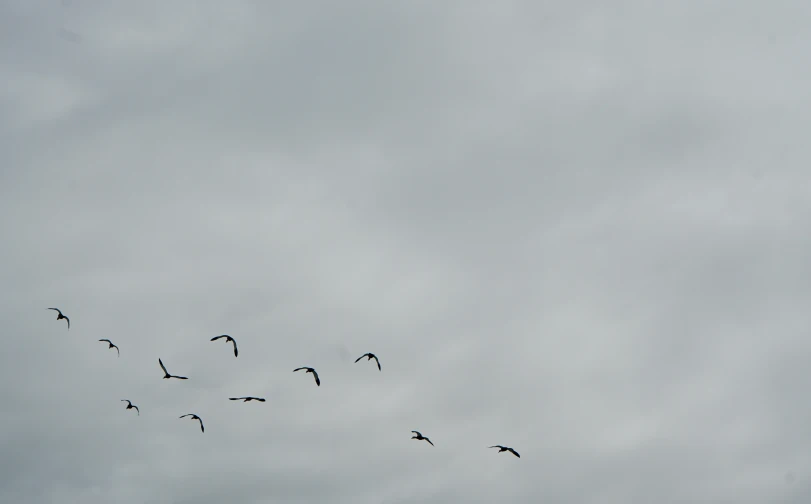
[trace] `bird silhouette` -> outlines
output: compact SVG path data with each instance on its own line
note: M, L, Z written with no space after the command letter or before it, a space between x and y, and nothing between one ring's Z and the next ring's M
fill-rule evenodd
M215 341L222 338L226 338L226 343L229 342L233 343L234 353L235 357L238 357L238 350L236 341L231 336L227 335L221 335L213 338L209 341Z
M111 342L109 339L101 339L98 341L103 342L107 342L109 345L108 349L110 349L115 348L117 351L119 356L120 356L120 352L119 347Z
M127 402L128 404L126 407L127 410L131 409L135 409L137 412L139 417L140 413L138 406L132 404L130 400L120 400L123 402Z
M200 423L201 431L204 432L204 428L203 423L201 419L198 415L194 414L186 414L181 416L178 418L183 418L189 416L190 416L192 420L198 420Z
M248 402L253 400L261 402L265 402L265 398L253 397L233 397L228 399L233 401L238 400L243 400L243 402Z
M301 368L294 369L293 372L296 372L300 370L306 370L307 373L312 373L314 376L315 381L318 387L319 385L320 387L320 379L315 369L308 367L299 367Z
M433 446L435 446L434 445L430 439L422 435L420 432L416 431L410 431L416 435L412 436L411 439L424 440L426 441Z
M373 359L376 361L378 369L382 371L381 366L379 361L376 355L372 353L367 353L363 355L356 359L355 363L359 362L363 357L367 357L367 361Z
M65 319L67 323L68 331L70 328L70 321L68 317L64 315L63 314L58 308L48 308L46 309L53 310L54 310L58 312L57 320L64 319Z
M162 378L165 379L174 378L178 379L187 380L188 378L186 377L173 375L169 374L166 368L162 362L160 358L159 359L159 363L161 367L165 374L166 375Z
M512 448L499 445L494 445L496 446L491 446L488 448L499 448L499 453L503 452L508 451L515 455L516 457L520 458L520 455Z

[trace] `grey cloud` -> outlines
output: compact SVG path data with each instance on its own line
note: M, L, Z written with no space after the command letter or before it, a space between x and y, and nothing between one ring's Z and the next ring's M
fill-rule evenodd
M1 322L6 336L0 359L0 501L19 502L367 502L806 502L809 494L808 409L803 402L807 359L809 177L805 174L808 77L801 64L811 44L796 2L722 4L711 2L586 4L355 1L297 6L260 2L186 2L128 5L77 0L61 3L8 2L0 7L0 150ZM226 333L238 338L240 357L210 337ZM160 379L159 356L173 372L191 377L187 382ZM384 370L352 360L370 350L379 356ZM57 305L72 319L70 331L44 308ZM292 370L300 365L317 368L323 386ZM235 394L267 397L265 404L230 402ZM122 347L119 359L96 341L104 336ZM433 439L435 447L408 439L413 428ZM486 448L495 444L514 446L522 459ZM207 433L178 415L200 413ZM140 418L123 408L122 397L141 406Z

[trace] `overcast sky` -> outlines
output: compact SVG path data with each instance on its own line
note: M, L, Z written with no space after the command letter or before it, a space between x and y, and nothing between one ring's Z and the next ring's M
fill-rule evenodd
M754 504L807 503L811 498L811 321L811 227L809 3L799 1L421 1L344 0L340 2L11 0L0 3L0 322L0 502L31 504L400 503ZM189 381L162 380L157 358ZM323 385L292 369L299 365L317 368ZM239 358L224 341L208 341L221 333L237 338ZM265 404L227 401L243 394L266 397ZM353 360L367 351L379 355L382 372L371 362ZM59 307L72 319L69 329L48 307ZM487 446L514 446L521 459ZM408 438L419 429L435 446ZM207 430L200 429L185 413L200 414ZM122 353L109 350L99 338L112 338ZM127 411L120 399L131 399L142 412Z

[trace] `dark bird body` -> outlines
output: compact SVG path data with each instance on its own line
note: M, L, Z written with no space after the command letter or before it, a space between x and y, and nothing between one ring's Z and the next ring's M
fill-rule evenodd
M422 435L420 432L416 431L411 431L416 435L411 437L411 439L424 440L426 441L433 446L435 446L434 445L430 439Z
M186 377L173 375L169 374L165 367L160 358L159 359L159 363L161 367L165 374L163 378L164 379L174 378L178 379L187 380L188 378Z
M241 400L244 402L254 401L265 402L265 398L253 397L234 397L228 399L233 401L237 400Z
M499 448L499 453L503 452L508 451L515 455L516 457L520 458L520 455L512 448L499 445L494 445L496 446L491 446L488 448Z
M198 420L200 424L201 430L203 433L204 431L204 427L203 423L201 419L198 415L194 414L186 414L181 416L178 418L183 418L189 416L193 420Z
M367 361L373 359L376 361L379 371L382 370L381 367L380 363L376 355L372 353L367 353L357 358L359 359L356 359L355 363L359 362L363 357L367 357Z
M120 352L119 348L108 339L101 339L98 341L108 343L109 345L108 349L110 349L115 348L117 351L119 356L120 356Z
M70 329L70 321L68 317L64 315L63 314L58 308L48 308L49 310L53 310L58 312L57 320L65 319L67 324L68 330Z
M137 412L139 417L140 413L138 406L132 404L130 400L120 400L123 402L127 402L128 404L126 407L127 410L131 409L135 409Z
M227 335L221 335L213 338L209 341L215 341L222 338L227 338L225 339L226 343L230 341L233 345L234 353L235 357L238 357L238 350L236 342L231 336Z
M296 372L300 370L306 370L307 373L312 373L314 376L315 381L318 387L319 385L320 387L320 379L317 373L313 368L307 367L299 367L301 368L294 369L293 372Z

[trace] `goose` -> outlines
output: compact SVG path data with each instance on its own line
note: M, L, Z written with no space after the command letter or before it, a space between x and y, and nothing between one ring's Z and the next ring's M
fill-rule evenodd
M433 446L435 446L434 445L430 439L422 435L420 432L416 431L410 431L416 435L412 436L411 439L424 440L426 441Z
M301 368L294 369L293 372L296 372L300 370L306 370L307 373L312 373L314 376L315 381L318 387L319 385L320 387L320 379L315 369L308 367L299 367Z
M499 448L499 453L503 452L508 451L515 455L516 457L520 458L520 455L512 448L499 445L494 445L496 446L491 446L488 448Z
M359 362L363 357L367 357L367 361L373 359L376 361L379 371L382 370L381 367L380 363L376 355L372 353L367 353L363 355L356 359L355 363Z
M64 315L63 314L60 309L56 308L48 308L46 309L53 310L54 310L58 312L57 320L64 319L66 320L68 329L69 331L70 325L70 321L68 317Z
M120 356L120 352L119 347L111 342L109 339L100 339L99 342L107 342L109 345L108 349L110 349L115 348L117 351L119 356Z
M234 354L236 358L238 355L238 350L236 342L231 336L227 335L221 335L213 338L209 341L215 341L222 338L226 338L226 343L230 342L233 344Z
M204 431L204 427L203 423L201 419L198 415L194 414L186 414L181 416L178 418L183 418L189 416L193 420L198 420L200 424L201 430L203 433Z
M159 363L161 367L165 374L166 375L162 378L165 379L174 378L178 379L187 380L188 378L186 377L173 375L169 374L166 368L162 362L160 358L159 359Z

